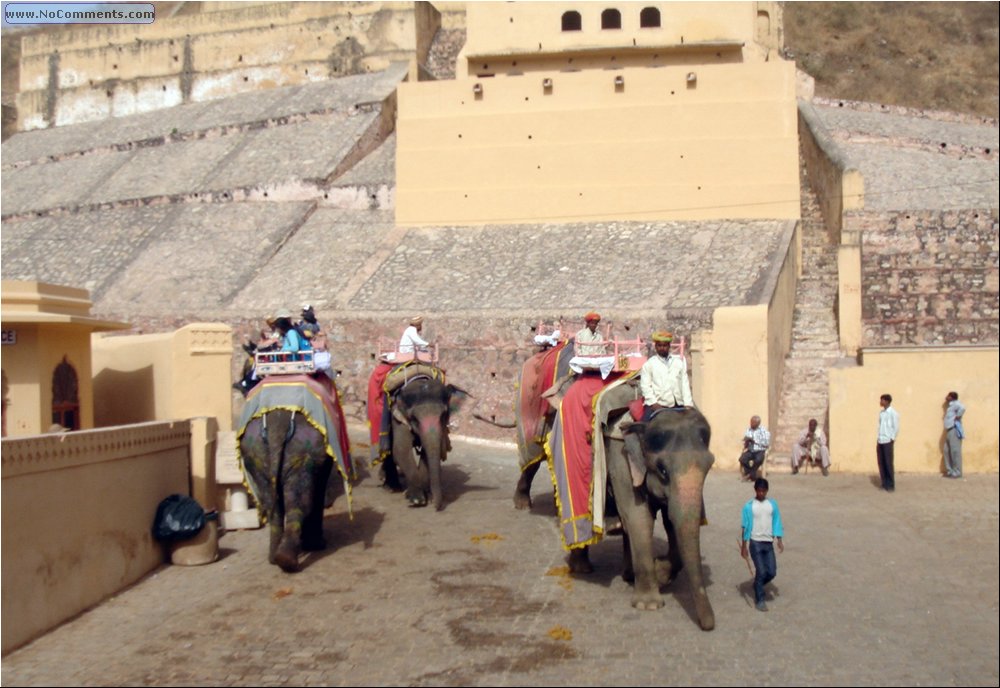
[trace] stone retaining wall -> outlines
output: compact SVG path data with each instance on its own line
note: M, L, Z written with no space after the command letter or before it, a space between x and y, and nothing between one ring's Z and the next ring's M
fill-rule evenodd
M861 233L862 241L862 314L865 346L891 346L959 344L996 344L1000 335L998 320L1000 292L998 288L998 213L996 209L959 211L925 211L890 213L850 213L844 222Z

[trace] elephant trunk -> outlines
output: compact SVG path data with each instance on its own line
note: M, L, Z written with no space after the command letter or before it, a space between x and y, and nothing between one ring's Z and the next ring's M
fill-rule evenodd
M443 506L443 497L441 485L441 463L444 459L444 445L445 439L440 422L430 421L421 425L421 442L427 466L428 477L431 501L435 509L440 511Z
M674 528L681 560L688 573L688 577L692 588L696 613L702 630L712 630L715 625L714 613L705 588L700 547L700 530L702 517L704 480L708 470L702 468L697 461L686 463L686 470L671 475L670 487L669 516Z

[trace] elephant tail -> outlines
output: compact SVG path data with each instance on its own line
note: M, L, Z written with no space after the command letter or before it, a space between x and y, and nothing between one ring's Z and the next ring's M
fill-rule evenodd
M269 432L273 428L268 428L268 420L270 413L264 415L262 419L262 437L268 453L268 462L272 469L271 477L274 482L273 490L275 506L279 509L279 513L283 513L284 486L285 448L295 433L295 412L291 411L287 429L285 433L275 432Z
M499 428L511 429L516 427L516 422L499 422L494 419L488 418L474 412L472 414L474 418Z

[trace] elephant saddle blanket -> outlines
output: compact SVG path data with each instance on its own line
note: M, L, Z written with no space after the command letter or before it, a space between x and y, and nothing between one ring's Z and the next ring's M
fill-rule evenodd
M237 449L239 453L239 441L248 423L252 420L276 409L284 409L298 413L323 436L327 455L331 457L344 482L346 494L350 500L351 482L356 478L355 469L351 458L347 429L338 391L333 381L327 375L281 375L267 377L248 394L238 427L237 440Z
M400 364L379 362L369 379L367 394L367 421L370 439L370 462L374 467L391 454L392 449L391 426L391 407L392 393L405 385L407 380L418 376L431 377L444 381L445 377L443 370L415 360Z
M604 443L602 434L594 434L594 405L600 391L622 378L622 373L613 373L605 380L598 374L587 373L579 376L569 387L561 402L545 446L554 487L562 542L566 550L597 543L603 537L607 474L603 451L595 452L596 444Z
M568 372L568 362L573 357L574 349L572 342L562 342L557 345L534 355L525 362L522 368L515 400L515 416L521 421L517 427L519 448L534 444L540 447L544 441L545 418L550 409L549 403L542 395L561 376ZM540 451L533 456L523 451L520 458L522 470L544 458L544 452Z

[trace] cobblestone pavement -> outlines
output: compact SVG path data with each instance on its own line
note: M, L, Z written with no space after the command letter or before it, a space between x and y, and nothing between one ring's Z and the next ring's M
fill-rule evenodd
M717 617L717 629L706 634L697 628L684 574L666 593L664 609L640 613L629 606L629 587L619 578L620 552L616 537L594 548L595 574L572 579L561 572L565 557L558 546L549 480L537 477L532 512L515 512L510 501L517 470L514 450L458 442L445 468L445 510L407 509L402 495L386 493L370 475L355 488L353 522L340 498L324 523L331 549L308 560L302 572L290 576L267 564L265 531L228 532L221 540L221 561L204 567L164 567L134 586L3 659L3 685L645 685L998 685L998 475L975 475L956 482L929 476L899 475L895 494L881 492L870 475L773 475L771 494L781 505L787 536L767 614L752 609L748 567L737 554L738 511L753 491L732 472L711 472L705 489L710 523L702 532L708 587Z

